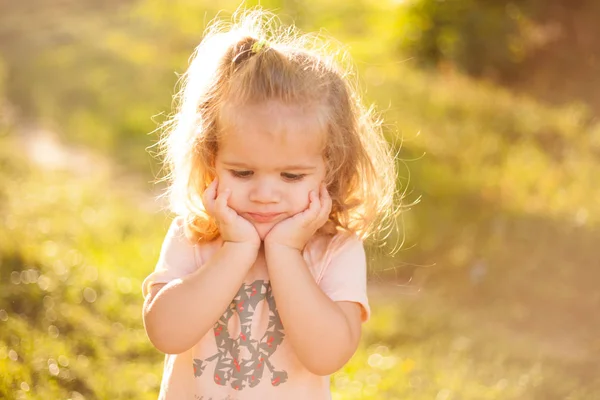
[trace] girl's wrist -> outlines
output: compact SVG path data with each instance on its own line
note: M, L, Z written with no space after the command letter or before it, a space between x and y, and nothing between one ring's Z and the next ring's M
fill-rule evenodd
M267 258L276 257L288 257L292 256L302 255L302 249L291 245L288 245L275 242L265 241L264 244L265 251L265 255Z
M260 248L260 243L246 242L234 242L225 240L223 244L223 248L228 252L231 252L239 256L251 258L253 262L258 255Z
M297 250L301 252L305 246L306 242L305 238L301 235L295 237L291 235L285 234L281 234L277 230L278 226L275 226L264 239L263 241L265 249L270 248L276 249L280 247L284 248L288 248Z

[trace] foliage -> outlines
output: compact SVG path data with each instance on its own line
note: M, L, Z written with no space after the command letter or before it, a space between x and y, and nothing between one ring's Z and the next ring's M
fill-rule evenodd
M464 1L453 1L424 0L411 2L405 11L400 13L401 17L398 23L400 34L401 47L424 64L438 64L444 61L450 62L460 67L470 74L477 76L494 74L514 75L515 69L525 56L523 39L520 34L523 12L512 2L507 1L495 2L483 2L474 0Z
M600 33L596 19L600 8L599 3L593 0L554 0L550 1L532 0L512 0L492 1L470 0L412 0L407 2L407 6L399 9L396 29L400 51L414 57L423 65L447 67L449 65L473 76L489 78L548 100L561 103L575 99L582 99L592 105L596 111L600 109L600 98L591 87L597 85L600 66L597 56Z

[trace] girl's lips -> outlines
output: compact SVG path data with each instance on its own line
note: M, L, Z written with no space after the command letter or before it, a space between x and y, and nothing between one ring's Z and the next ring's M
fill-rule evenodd
M281 213L246 213L246 214L252 221L260 223L271 222L281 215Z

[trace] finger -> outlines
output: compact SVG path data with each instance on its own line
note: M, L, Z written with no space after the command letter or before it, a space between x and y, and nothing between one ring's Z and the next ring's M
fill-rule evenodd
M205 190L202 196L202 202L206 210L210 213L214 212L214 204L216 197L216 189L218 184L218 180L214 179L208 186Z
M307 225L313 222L317 217L320 211L321 205L318 194L314 191L309 191L309 206L302 214L303 219L305 224Z
M218 195L215 204L215 208L217 213L219 217L225 220L229 220L232 216L232 211L228 206L228 201L231 194L231 189L227 188Z
M216 196L217 179L214 179L206 188L203 194L203 198L210 199L214 200Z
M319 200L320 206L317 214L313 222L315 230L322 227L324 223L328 220L331 208L331 199L328 193L324 184L322 184L319 191Z
M323 184L321 188L321 194L320 192L321 202L321 207L318 218L317 218L321 223L325 223L329 218L330 213L332 208L332 201L331 197L328 192L325 184Z

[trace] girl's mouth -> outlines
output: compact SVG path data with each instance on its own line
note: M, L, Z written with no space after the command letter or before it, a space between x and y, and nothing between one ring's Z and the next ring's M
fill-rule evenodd
M262 223L271 222L278 218L282 213L246 213L249 219L253 221L258 223Z

